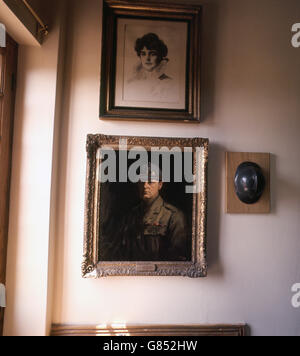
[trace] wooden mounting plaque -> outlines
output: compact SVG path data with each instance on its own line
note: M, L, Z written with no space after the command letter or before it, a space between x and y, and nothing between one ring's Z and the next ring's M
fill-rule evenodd
M270 153L251 153L231 152L227 152L226 155L226 213L233 214L265 214L270 213ZM266 186L264 192L262 196L258 202L254 204L246 204L240 201L235 192L234 181L235 174L238 167L242 162L252 162L258 164L261 168L263 172L266 182Z

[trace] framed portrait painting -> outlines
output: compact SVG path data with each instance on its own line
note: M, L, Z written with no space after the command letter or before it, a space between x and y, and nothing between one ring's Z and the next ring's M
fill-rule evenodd
M120 119L174 120L181 121L200 122L200 41L201 7L196 6L161 4L153 4L145 2L105 0L104 4L103 27L101 86L100 105L100 118Z
M200 138L189 139L183 138L128 137L96 135L87 135L87 165L85 219L84 254L82 273L84 277L133 276L170 276L205 277L207 272L206 259L206 229L208 140Z

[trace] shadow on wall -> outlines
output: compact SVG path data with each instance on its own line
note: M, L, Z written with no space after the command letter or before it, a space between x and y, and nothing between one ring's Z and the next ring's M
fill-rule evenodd
M67 190L68 157L69 135L71 122L70 117L72 80L75 57L74 50L74 38L72 35L73 29L71 25L74 17L74 6L68 6L68 17L66 21L65 26L62 51L65 55L62 63L64 79L63 90L61 98L60 117L62 118L56 127L58 139L57 151L55 151L55 158L58 169L56 180L56 201L53 208L56 213L53 220L56 221L53 233L55 237L54 258L57 261L54 266L55 285L54 290L55 310L60 319L62 314L62 306L63 276L64 276L62 264L63 264L63 256L65 248L64 231L66 224L67 204L65 194Z
M221 233L220 220L221 216L224 211L225 190L222 194L222 189L225 185L225 178L224 174L225 170L225 156L226 148L212 142L210 145L208 174L208 213L207 236L208 266L208 276L213 276L215 275L222 276L224 272L220 258L220 243ZM300 190L299 186L292 185L285 182L281 185L279 180L276 179L276 156L271 154L270 184L271 206L271 210L270 214L276 214L277 186L283 187L281 193L285 198L291 200L295 197L295 193Z
M223 274L223 270L220 259L219 247L220 243L220 219L222 211L224 211L222 195L222 186L224 186L223 177L222 173L225 169L225 154L226 150L221 146L212 142L210 145L208 172L208 212L207 231L208 271L209 276L215 275L222 276Z
M201 39L202 43L201 50L201 116L201 122L208 121L208 117L212 121L215 104L214 100L215 96L216 63L217 55L217 48L218 28L220 13L220 5L215 2L208 3L204 3L202 13L202 28ZM209 124L214 125L211 121Z

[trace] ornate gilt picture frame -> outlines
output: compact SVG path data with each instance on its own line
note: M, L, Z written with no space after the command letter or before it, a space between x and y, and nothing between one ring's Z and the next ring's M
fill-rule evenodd
M146 1L105 0L103 11L102 64L101 76L100 119L115 119L177 121L200 122L200 85L201 65L200 61L201 43L200 33L201 23L201 6L158 3L153 3Z
M87 162L84 249L82 268L82 277L133 276L182 276L194 278L207 276L206 251L207 190L208 140L201 138L172 138L104 136L106 135L87 135Z

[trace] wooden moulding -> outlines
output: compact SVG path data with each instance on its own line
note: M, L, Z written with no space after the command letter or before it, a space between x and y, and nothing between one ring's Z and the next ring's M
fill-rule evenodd
M233 214L265 214L270 213L270 153L255 153L227 152L226 155L226 213ZM238 167L242 162L252 162L257 164L261 167L266 183L265 189L262 196L258 202L254 204L249 205L244 203L240 201L235 192L234 181L235 174Z
M246 336L247 332L247 327L245 324L229 325L152 325L128 326L127 325L113 326L104 325L94 326L72 325L56 324L52 324L51 336L232 336L239 337Z

